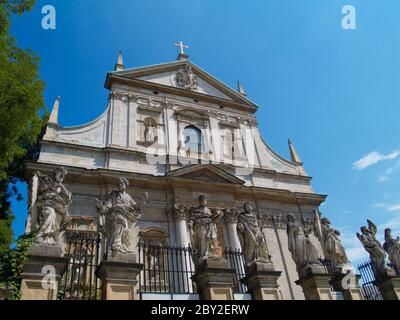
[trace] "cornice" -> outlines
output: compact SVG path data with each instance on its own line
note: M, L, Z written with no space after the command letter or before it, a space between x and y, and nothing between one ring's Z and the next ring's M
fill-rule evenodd
M89 183L94 184L104 182L112 184L115 183L118 177L123 176L132 181L133 186L157 190L168 190L176 188L186 188L195 191L215 191L219 192L230 193L239 198L280 201L291 204L301 203L299 204L320 205L328 196L314 193L309 193L293 192L288 190L280 189L254 187L241 185L234 185L229 183L198 181L190 179L166 176L157 176L146 174L109 169L89 169L78 167L63 165L68 171L67 181L77 181L83 179L87 179ZM25 178L28 182L30 178L36 171L40 171L45 174L53 171L60 164L55 164L42 162L26 161L24 165Z

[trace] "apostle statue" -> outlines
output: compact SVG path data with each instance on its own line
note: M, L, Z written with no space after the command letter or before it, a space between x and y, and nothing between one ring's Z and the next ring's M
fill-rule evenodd
M207 206L207 199L205 195L200 195L198 198L199 205L190 209L190 217L189 215L188 225L191 237L191 242L194 248L195 252L194 256L196 265L202 261L210 257L216 257L220 256L220 251L218 239L218 234L217 221L221 218L223 214L221 210L216 210L213 214Z
M38 195L37 199L38 217L38 228L35 243L45 245L55 245L59 242L58 239L59 234L66 229L70 222L69 210L72 203L72 194L62 182L67 174L67 170L61 166L54 169L54 178L44 175L39 172L37 173L38 179Z
M369 253L372 265L372 268L376 278L379 278L386 270L386 260L385 262L386 256L385 251L383 247L380 242L376 238L377 228L375 224L368 220L367 219L368 227L364 226L360 228L361 234L357 232L357 236L367 252Z
M398 236L395 240L392 236L390 228L386 228L388 229L385 229L385 242L383 245L384 250L386 251L389 257L389 260L393 268L398 276L400 276L400 239Z
M157 122L152 118L146 118L144 122L145 129L144 130L144 134L145 142L149 143L153 143L157 141L158 139L157 135L156 134L157 126Z
M129 185L128 179L122 177L118 179L118 190L114 190L103 200L96 199L96 204L100 212L100 231L105 234L107 246L107 254L114 256L118 253L133 253L135 250L135 245L132 240L132 236L134 236L134 228L137 228L137 222L140 217L140 208L132 198L126 191L126 190Z
M336 228L331 227L331 223L329 219L324 216L321 220L321 231L322 233L321 238L326 258L330 261L332 268L336 270L336 269L342 267L340 266L348 265L350 262L345 252L345 250L340 239L340 233Z
M287 217L288 246L297 267L297 271L299 272L305 268L312 265L321 265L318 254L317 250L311 241L309 235L311 231L305 228L301 225L296 224L296 218L294 214L290 213Z
M244 211L239 214L238 219L238 223L237 228L239 237L244 255L245 263L249 265L254 262L261 262L266 263L270 261L269 255L265 239L260 227L259 224L256 213L249 202L244 203Z

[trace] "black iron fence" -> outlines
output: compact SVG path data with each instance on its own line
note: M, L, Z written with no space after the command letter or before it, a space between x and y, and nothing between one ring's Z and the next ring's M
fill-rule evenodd
M66 235L67 239L67 246L66 251L69 258L67 269L59 283L58 298L60 300L97 300L101 295L99 281L96 275L96 269L99 263L99 251L101 238L99 232L81 231L67 231Z
M327 273L329 274L331 278L333 277L335 272L333 264L331 261L331 260L324 258L319 258L319 260L324 267Z
M193 251L191 247L172 247L166 244L162 244L147 242L140 242L138 245L138 256L139 262L145 266L139 276L140 290L141 293L168 293L173 294L196 293L197 289L191 278L195 273L193 261Z
M369 261L368 261L358 265L358 269L361 275L362 291L365 300L383 300L383 297L379 290L379 288L375 285L375 281L376 279L373 271L371 262Z
M234 289L235 293L247 293L248 291L247 286L241 282L241 278L242 280L246 275L244 265L245 267L243 252L239 249L226 249L224 253L225 257L228 261L228 265L230 268L235 270L234 283Z

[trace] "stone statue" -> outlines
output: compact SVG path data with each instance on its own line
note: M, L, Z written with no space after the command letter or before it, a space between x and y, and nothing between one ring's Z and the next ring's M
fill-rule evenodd
M389 260L393 267L393 268L398 276L400 276L400 238L398 237L395 239L392 237L390 228L386 228L388 229L385 229L385 242L383 245L384 250L386 251L389 257Z
M245 263L249 265L254 262L261 262L268 263L270 260L269 255L264 236L261 230L257 216L250 203L244 203L244 210L238 217L238 222L237 229L244 255Z
M385 260L386 256L385 251L383 247L380 242L376 239L377 227L369 220L367 219L368 227L364 226L360 228L361 234L357 232L357 236L367 252L369 253L372 265L372 268L376 278L380 278L380 275L384 274L386 270L386 262Z
M61 166L54 169L54 179L39 172L37 174L39 183L38 188L37 206L39 214L38 215L38 226L37 235L35 241L36 244L55 245L59 242L58 239L59 234L67 228L71 220L69 214L69 210L72 203L72 194L62 182L67 174L67 170Z
M313 265L321 265L318 254L317 250L311 241L309 237L310 231L302 226L296 224L296 219L295 215L291 213L287 217L288 246L289 249L296 264L298 273L306 267Z
M210 257L216 257L220 256L220 249L218 243L218 230L216 222L221 218L223 214L221 210L217 210L213 214L207 206L207 200L205 195L200 195L198 199L199 203L199 206L191 208L188 222L191 238L191 242L194 248L195 252L194 256L196 265L197 264Z
M137 222L140 217L140 208L132 198L126 191L126 190L129 185L128 179L122 177L118 179L118 190L114 190L108 194L105 200L96 199L96 204L100 212L100 231L105 234L107 246L107 254L114 256L118 253L133 253L135 250L135 245L132 240L132 236L135 233L133 228L137 228Z
M325 217L321 219L321 231L322 233L321 238L326 258L329 259L333 269L341 268L341 266L348 265L350 262L345 252L345 250L340 239L340 233L338 230L331 227L331 221Z
M144 121L145 128L144 132L145 142L152 143L156 142L158 140L158 136L156 134L157 123L156 122L153 118L146 118L145 123Z

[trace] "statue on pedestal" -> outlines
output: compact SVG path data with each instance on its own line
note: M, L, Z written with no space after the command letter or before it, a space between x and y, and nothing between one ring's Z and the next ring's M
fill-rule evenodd
M325 257L329 260L331 264L333 269L341 268L341 266L348 265L350 262L345 252L345 250L340 239L340 233L338 230L331 227L331 221L325 217L321 219L321 231L322 233L321 238L325 254Z
M400 238L398 237L395 239L392 237L390 228L386 228L388 229L385 229L385 242L383 245L384 250L386 251L389 257L389 260L393 268L398 276L400 276Z
M132 198L126 191L126 190L129 185L128 179L122 177L118 179L118 190L114 190L107 195L106 199L102 200L97 199L96 204L100 212L100 231L105 234L107 245L107 254L111 253L113 256L118 253L133 253L135 250L135 245L132 240L132 236L136 232L132 229L137 228L137 222L140 217L140 208Z
M306 267L313 265L321 265L318 254L317 250L314 245L313 245L309 236L310 231L302 226L296 224L296 219L295 215L291 213L287 217L288 246L297 267L297 271L299 272Z
M244 211L239 214L238 218L238 222L237 229L242 248L244 254L245 262L248 266L249 265L254 262L261 262L266 263L270 262L270 259L264 236L261 230L257 216L251 204L247 202L244 205Z
M54 169L54 179L39 172L37 174L39 182L38 187L37 207L39 212L38 219L38 228L35 243L45 245L55 245L59 242L58 239L59 234L67 228L70 221L69 210L72 203L72 194L62 182L67 174L67 170L61 166Z
M360 228L361 234L357 232L357 236L367 252L369 253L372 265L372 268L376 278L378 278L383 274L384 274L387 268L385 259L386 257L385 251L383 247L380 242L376 238L377 228L375 224L368 220L367 219L368 227L364 226Z
M207 206L207 200L205 195L200 195L198 199L199 205L190 209L190 215L188 225L191 237L191 242L194 248L195 252L194 256L196 265L202 261L210 257L217 257L221 256L221 248L219 247L217 221L221 218L223 214L221 210L216 210L213 214Z

